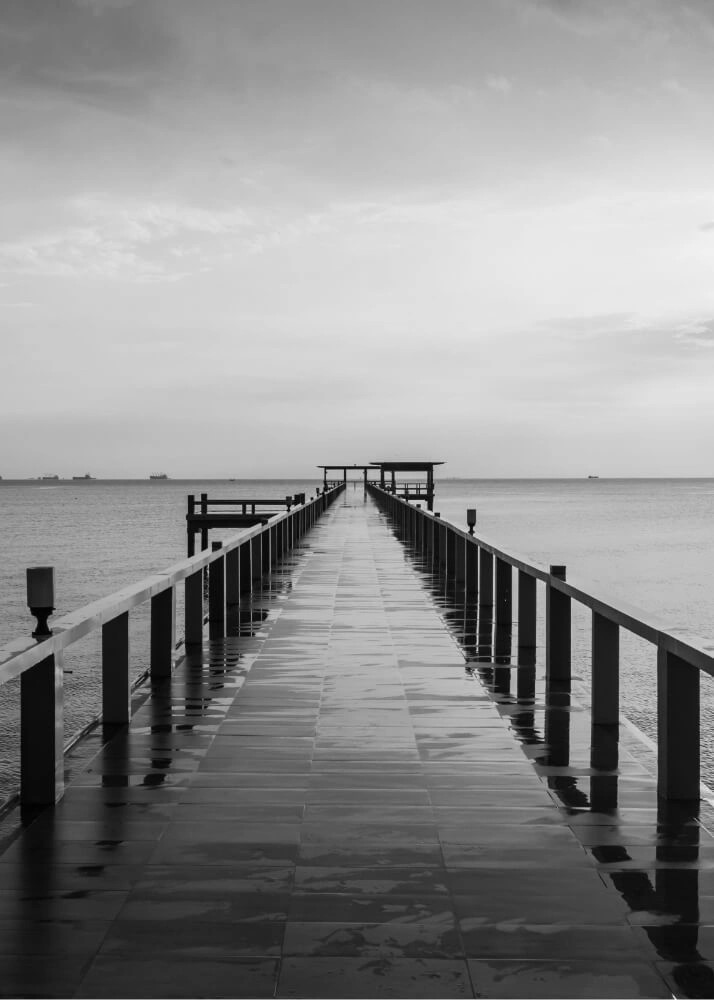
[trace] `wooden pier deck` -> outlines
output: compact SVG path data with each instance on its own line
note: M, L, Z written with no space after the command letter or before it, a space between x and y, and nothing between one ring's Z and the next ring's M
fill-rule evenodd
M138 708L128 729L121 730L73 775L62 802L30 823L0 856L0 996L92 997L607 997L712 996L714 947L714 841L696 816L657 804L655 780L623 736L616 772L591 767L589 715L577 706L544 705L540 684L531 703L493 694L466 665L425 576L395 536L384 515L360 489L348 489L243 608L239 635L206 643ZM596 804L596 781L617 790L617 808Z

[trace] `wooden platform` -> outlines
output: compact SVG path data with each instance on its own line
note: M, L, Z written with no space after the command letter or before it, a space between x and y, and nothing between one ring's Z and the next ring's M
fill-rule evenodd
M450 629L470 634L452 594L433 595L433 578L417 566L372 502L349 489L234 622L234 636L189 657L137 712L129 730L118 733L73 778L62 805L34 819L0 857L0 995L104 997L569 997L714 996L714 841L696 817L657 808L654 779L623 733L617 769L610 769L617 732L603 735L603 762L590 760L589 715L575 703L544 704L539 681L532 697L517 699L516 665L468 664Z

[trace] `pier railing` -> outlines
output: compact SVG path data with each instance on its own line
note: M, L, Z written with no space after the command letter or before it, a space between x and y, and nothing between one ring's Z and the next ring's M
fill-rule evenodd
M184 587L184 643L187 648L202 644L207 620L210 638L226 635L227 610L240 604L241 596L260 586L260 581L282 555L292 549L344 489L343 483L287 510L223 542L214 542L211 550L202 552L54 621L52 634L40 641L23 638L0 649L0 685L20 677L20 798L24 805L47 805L58 801L64 790L63 650L101 628L102 721L107 724L127 725L131 717L132 676L130 671L129 612L150 601L149 677L155 681L171 676L176 650L176 587ZM208 579L208 616L205 612L205 575Z
M714 644L681 627L672 627L645 610L618 602L593 587L567 581L565 566L545 567L458 527L378 486L370 484L369 491L381 508L400 526L402 532L447 579L462 587L466 601L478 608L479 616L491 617L497 632L516 630L518 662L535 663L538 581L545 585L545 669L547 690L569 688L571 680L571 604L574 600L592 611L592 668L591 713L594 726L617 725L620 720L620 672L619 635L622 628L654 645L657 655L657 732L658 794L665 800L694 800L700 798L700 672L714 676ZM517 575L517 613L514 621L513 596L514 570Z

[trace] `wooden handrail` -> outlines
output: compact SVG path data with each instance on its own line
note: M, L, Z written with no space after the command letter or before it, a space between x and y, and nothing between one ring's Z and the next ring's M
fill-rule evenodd
M400 524L409 538L431 553L438 566L464 586L465 594L474 596L480 610L492 614L496 626L511 628L512 571L518 570L519 606L519 646L531 659L535 651L536 581L546 585L546 685L571 683L571 599L592 611L593 724L613 724L619 720L619 631L620 627L650 642L657 650L658 793L667 800L691 800L699 797L700 754L699 743L700 710L699 671L714 676L714 641L697 636L690 628L668 622L646 610L612 598L594 586L562 578L564 567L546 567L508 550L481 535L474 535L394 494L388 486L369 485L372 495Z
M47 805L59 800L63 792L62 651L95 630L102 628L102 716L105 722L124 724L129 721L131 688L128 635L129 612L139 606L151 601L150 673L153 679L170 675L175 641L175 587L183 582L185 589L185 645L202 641L204 621L204 569L209 568L209 624L214 635L217 621L225 630L225 604L238 602L241 592L249 592L284 552L289 550L329 507L345 485L341 483L334 488L272 517L266 524L254 526L214 546L72 612L52 623L52 634L41 641L23 637L0 648L0 685L20 676L21 682L21 800L28 805ZM222 603L224 612L215 610Z

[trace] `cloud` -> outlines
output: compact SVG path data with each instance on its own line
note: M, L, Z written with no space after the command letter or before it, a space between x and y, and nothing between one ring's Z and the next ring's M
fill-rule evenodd
M709 221L704 223L699 226L699 230L702 232L714 231L714 221Z
M250 226L249 218L241 207L213 210L172 202L125 201L90 195L73 199L67 204L77 223L12 242L0 243L0 271L18 274L64 277L121 278L140 282L177 279L192 271L204 270L207 265L206 245L220 238L243 234ZM176 265L177 260L182 261L180 270Z
M677 341L689 345L710 349L714 348L714 319L708 319L695 321L681 325L675 332L675 337Z
M500 75L491 75L486 78L486 85L489 89L503 94L507 94L511 92L513 88L513 82L507 77Z

